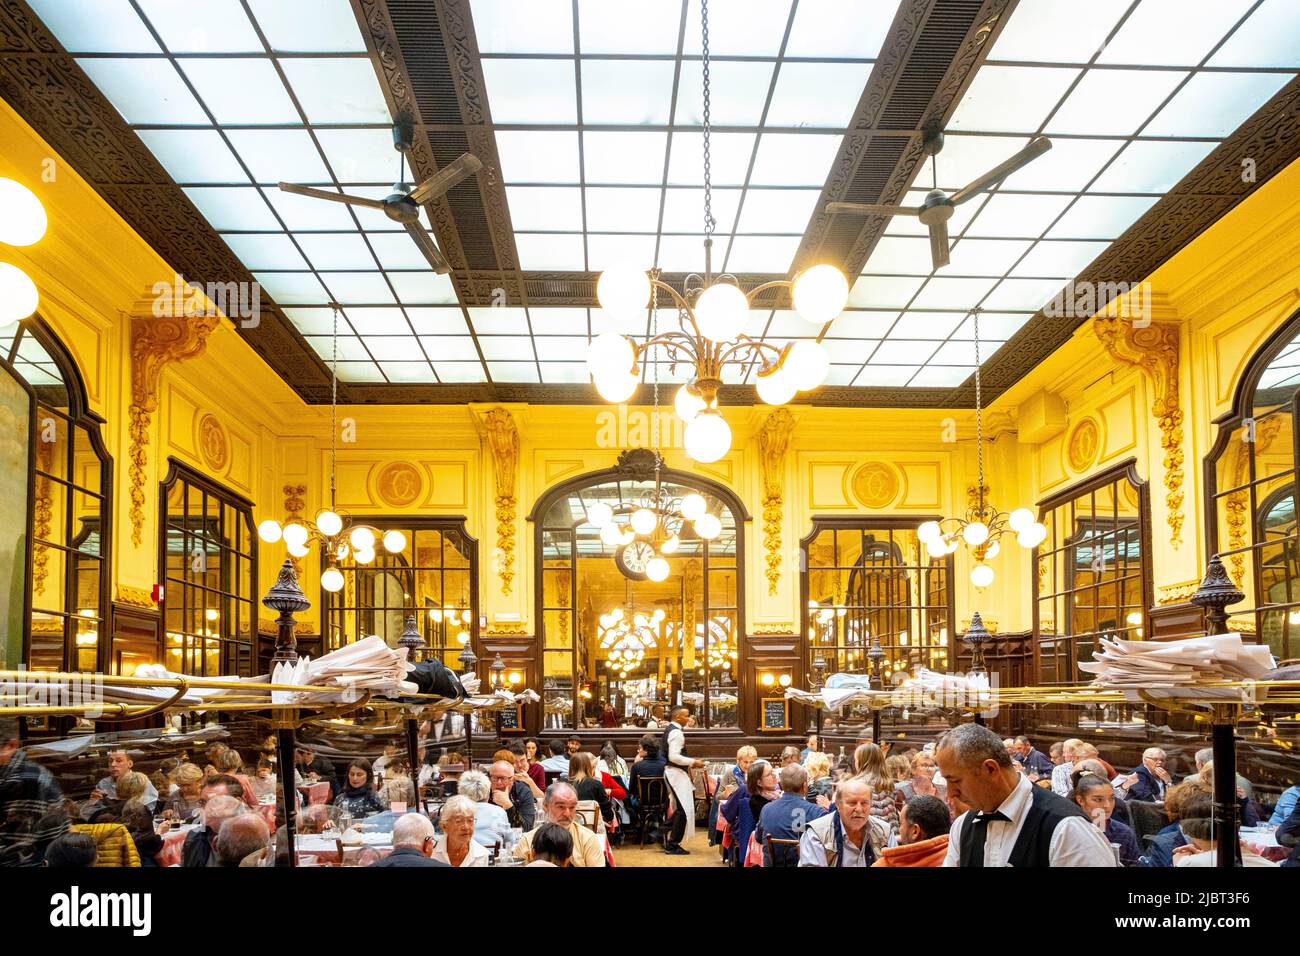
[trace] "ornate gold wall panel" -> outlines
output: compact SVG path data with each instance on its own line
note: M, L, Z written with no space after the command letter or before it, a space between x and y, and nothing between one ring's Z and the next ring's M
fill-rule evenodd
M784 495L786 454L795 422L793 416L787 408L778 408L767 417L757 436L763 487L763 513L765 562L769 596L776 596L781 572L781 533L784 514Z

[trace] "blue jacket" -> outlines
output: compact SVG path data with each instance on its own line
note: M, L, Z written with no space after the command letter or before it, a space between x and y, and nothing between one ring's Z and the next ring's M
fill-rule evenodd
M766 837L770 836L777 839L800 840L809 822L826 814L826 810L816 805L808 803L800 793L783 792L780 798L764 806L756 826L756 838L763 848L765 866L771 866L766 844Z
M638 780L643 777L662 777L667 763L661 755L652 758L648 757L637 762L632 765L629 772L629 778L628 793L633 802L640 800Z
M1146 852L1139 858L1138 865L1145 867L1169 868L1173 866L1173 852L1176 848L1186 845L1187 841L1177 823L1171 823L1154 836Z
M1160 788L1160 782L1144 764L1135 768L1132 772L1138 775L1138 779L1128 790L1127 795L1128 799L1133 799L1159 803L1162 799L1162 792Z
M1286 822L1296 807L1300 798L1300 786L1292 786L1282 793L1276 805L1269 821L1269 825L1280 826Z
M749 795L746 787L742 782L739 787L723 804L720 810L722 817L728 821L733 837L733 851L737 853L736 866L743 866L744 858L748 850L749 839L755 824L750 807Z
M1113 817L1106 822L1105 835L1109 842L1119 845L1121 865L1125 867L1137 866L1139 859L1139 851L1135 834L1131 827Z
M1050 777L1054 766L1048 756L1032 748L1027 756L1015 755L1012 759L1025 766L1027 770L1038 773L1042 777Z
M1276 837L1280 846L1292 848L1290 855L1280 865L1290 867L1300 867L1300 803L1293 803L1291 811L1276 833Z

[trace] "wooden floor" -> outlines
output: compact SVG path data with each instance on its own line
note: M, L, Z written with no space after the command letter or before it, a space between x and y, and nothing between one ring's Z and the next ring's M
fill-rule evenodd
M707 831L699 825L693 838L684 844L690 855L681 856L665 854L661 845L648 842L644 848L638 847L634 838L628 846L612 848L616 867L725 867L720 858L720 847L709 847Z

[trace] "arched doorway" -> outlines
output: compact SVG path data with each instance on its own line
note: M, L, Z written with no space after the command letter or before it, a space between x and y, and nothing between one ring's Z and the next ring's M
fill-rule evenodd
M745 723L738 680L743 668L744 522L748 516L739 500L727 487L688 473L654 467L654 454L643 449L622 454L618 467L579 476L547 491L534 507L537 651L543 706L542 731L593 728L638 728L679 702L691 706L697 726L712 729L739 728ZM664 555L669 571L662 580L652 580L645 568L654 535L642 535L627 543L606 541L592 513L607 505L624 527L634 509L657 496L669 509L691 493L700 495L720 527L711 537L702 537L688 524L680 530L678 548Z

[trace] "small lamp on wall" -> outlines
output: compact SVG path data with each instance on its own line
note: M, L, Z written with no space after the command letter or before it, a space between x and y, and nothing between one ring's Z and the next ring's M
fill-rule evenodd
M505 676L506 667L500 653L496 654L490 667L490 683L493 690L501 690L505 685Z

